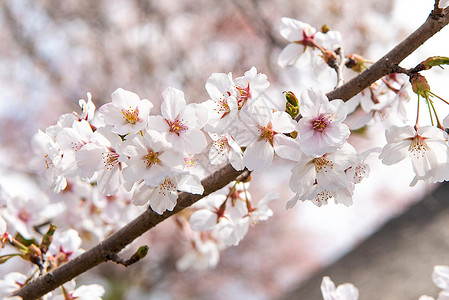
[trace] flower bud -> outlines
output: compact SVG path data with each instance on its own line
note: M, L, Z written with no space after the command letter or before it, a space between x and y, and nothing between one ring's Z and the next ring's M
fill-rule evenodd
M298 100L294 93L291 91L285 91L284 90L283 95L284 93L287 101L286 104L286 108L285 112L287 112L294 120L299 113L299 105Z
M445 64L449 64L449 59L448 57L438 56L432 56L434 57L430 57L424 61L420 63L417 67L417 69L422 70L427 70L435 66L440 66Z
M415 93L422 97L427 98L430 87L425 77L419 74L420 73L414 73L410 78L410 83L412 84L412 88Z
M53 240L53 235L56 229L56 226L51 224L50 223L48 231L43 236L39 247L43 253L46 253L49 247Z
M352 54L347 56L348 62L345 64L347 68L349 68L358 73L362 72L363 70L367 68L365 64L367 61L366 59L361 56L354 54Z
M323 24L325 25L322 25L321 30L321 32L325 34L326 33L332 30L331 29L327 24Z

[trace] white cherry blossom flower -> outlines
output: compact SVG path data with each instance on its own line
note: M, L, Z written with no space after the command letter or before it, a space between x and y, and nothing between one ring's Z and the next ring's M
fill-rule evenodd
M91 93L88 92L87 95L87 103L84 99L80 99L79 102L79 106L80 106L82 110L82 114L80 115L80 119L83 119L87 121L91 121L94 117L96 108L93 102L92 101L92 97Z
M99 111L103 116L106 125L113 125L113 132L121 135L125 135L129 133L136 133L146 128L152 104L149 100L140 98L137 94L120 88L119 88L111 94L112 102L105 104L99 108Z
M73 177L77 175L84 177L86 174L81 170L77 166L76 159L76 155L79 150L85 145L90 142L93 132L91 127L89 123L84 120L73 122L72 127L68 128L64 128L57 134L56 141L62 153L63 153L61 163L64 175L67 177Z
M65 231L56 230L56 231L53 237L53 240L46 254L49 256L49 260L53 261L53 265L57 266L68 261L70 259L72 259L78 256L84 252L84 250L80 248L82 241L77 231L73 229L69 229Z
M243 158L245 165L248 169L258 172L264 171L270 167L275 153L283 158L296 161L299 157L299 146L296 140L285 135L287 133L292 133L295 129L295 123L288 114L282 111L273 112L271 109L267 109L262 102L258 102L253 106L252 117L249 124L249 132L252 136L253 141L245 150Z
M322 280L321 286L321 290L323 298L323 300L358 300L359 296L359 292L357 288L353 284L349 283L342 284L336 287L334 283L328 276L324 276Z
M203 186L202 186L198 177L190 174L182 174L172 177L168 177L160 184L156 187L152 188L144 184L143 182L136 187L133 194L133 203L136 205L144 205L149 202L152 210L159 214L163 213L167 210L172 211L177 203L178 195L178 191L182 191L194 194L202 194L204 190Z
M201 106L194 104L185 105L186 103L183 92L174 88L167 88L163 93L164 102L161 105L161 112L162 116L150 116L150 129L163 133L166 137L167 141L171 143L176 151L181 153L185 152L195 154L202 152L207 147L207 141L197 121L197 114L202 114L203 112ZM200 116L201 120L205 116Z
M147 130L143 136L139 135L135 135L124 142L122 152L130 157L127 162L127 166L123 171L123 175L125 180L131 183L138 182L144 180L146 184L152 187L156 187L167 178L183 171L184 163L183 156L179 153L174 151L169 143L165 140L164 136L157 132L152 130Z
M9 296L10 296L16 291L20 289L25 284L27 280L27 276L21 273L17 272L12 272L5 275L4 279L0 279L0 296L3 300L4 299Z
M286 46L281 52L278 59L278 64L283 67L297 63L303 66L309 65L312 61L315 48L315 41L316 29L307 24L291 18L282 18L281 21L280 34L291 43Z
M209 160L211 164L215 165L219 165L229 161L233 167L237 170L241 170L244 168L243 157L243 153L239 145L235 141L232 136L226 133L220 135L213 133L209 133L210 137L212 138L213 142L209 151Z
M204 102L204 105L208 112L208 120L204 128L207 132L222 133L228 129L237 118L238 109L237 94L238 92L242 96L244 91L240 92L237 91L236 85L233 81L231 73L227 74L223 73L214 73L209 78L206 83L205 87L211 99ZM245 96L248 96L249 91L247 91Z
M69 299L84 300L101 300L105 292L105 290L100 284L83 285L75 289L74 284L65 284L62 288L64 289L64 293L60 293L55 295L51 297L51 300L65 300Z
M300 110L302 117L298 122L297 126L299 145L302 151L307 155L316 157L320 157L326 153L334 151L342 146L346 141L350 134L350 130L346 124L342 123L346 117L345 103L341 100L335 100L329 101L327 97L323 92L312 89L309 89L302 93L300 100Z
M449 298L449 266L443 265L435 265L434 268L432 275L432 279L436 286L443 290L439 293L437 300L448 300ZM421 300L436 300L432 297L423 295L418 299Z
M249 101L253 101L258 98L265 89L267 89L270 83L268 81L266 75L261 73L257 73L257 69L253 66L251 69L245 72L243 76L234 79L235 87L237 91L237 96L236 96L239 109L240 109Z
M310 156L302 155L298 163L292 170L292 175L290 179L290 187L293 192L297 193L298 198L310 198L307 194L311 192L311 188L315 185L327 191L335 191L347 187L347 180L345 170L352 166L355 162L357 157L355 149L348 143L345 143L339 150L329 153L317 158Z
M8 197L6 200L6 208L1 211L4 218L11 226L26 239L33 239L34 227L37 224L42 223L46 220L44 212L49 203L49 199L43 195L41 199L36 198Z
M30 164L32 168L41 172L43 176L50 185L53 191L57 193L64 189L67 184L66 178L64 177L61 163L62 157L59 147L49 135L39 130L37 134L35 134L32 140L32 147L35 155Z
M219 258L219 249L217 243L213 240L204 236L200 233L194 232L193 235L192 242L188 244L192 247L190 249L176 264L176 268L181 271L185 271L191 269L198 271L214 268L218 264Z
M126 159L117 152L122 141L122 139L111 131L112 126L108 126L99 128L93 133L91 142L83 146L76 154L76 159L78 168L82 169L89 178L96 174L96 181L99 188L102 193L108 196L116 193L123 182L121 170Z
M449 172L445 172L448 161L449 150L447 143L447 134L443 131L433 126L427 126L419 127L417 131L411 126L400 127L394 126L386 130L387 145L383 149L379 157L385 165L391 165L410 157L414 171L416 175L414 182L420 179L435 181L440 181L449 178Z
M369 155L374 153L378 153L382 152L380 147L376 147L365 151L359 154L357 154L357 159L355 163L351 166L345 170L346 176L349 181L355 184L360 183L363 179L364 178L369 176L370 170L369 166L365 161Z

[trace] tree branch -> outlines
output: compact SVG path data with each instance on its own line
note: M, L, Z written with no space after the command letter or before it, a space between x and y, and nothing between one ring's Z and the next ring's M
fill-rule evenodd
M117 253L138 237L161 222L184 209L190 206L202 198L225 186L236 178L245 171L237 171L229 164L201 181L205 190L203 195L197 195L186 193L180 193L178 197L178 203L172 211L166 211L164 214L160 215L151 210L147 210L131 222L109 237L81 255L50 272L30 282L14 294L21 297L25 300L32 299L36 299L42 296L68 281L103 262L107 261L111 254Z
M185 193L179 193L178 203L172 212L166 211L162 216L148 209L134 220L108 238L86 252L54 270L28 283L14 294L21 297L25 300L36 299L42 296L68 281L103 262L107 261L109 255L120 251L138 237L164 220L179 212L204 197L223 187L230 182L236 179L244 171L236 171L229 164L202 181L205 191L203 195L196 195ZM382 77L392 72L394 67L415 50L428 39L449 23L449 7L441 14L432 13L423 25L372 66L345 84L326 95L331 99L349 99Z
M429 16L423 25L422 25L414 32L369 68L343 85L326 94L330 100L337 99L348 100L363 90L382 77L391 73L394 72L394 68L403 60L412 53L427 40L449 23L449 8L446 8L442 14L438 11L433 11Z

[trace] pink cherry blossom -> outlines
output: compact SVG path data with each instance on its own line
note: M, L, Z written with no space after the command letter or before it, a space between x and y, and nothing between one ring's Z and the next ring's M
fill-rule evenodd
M350 134L348 126L342 123L346 117L346 112L343 100L335 100L329 101L326 95L319 90L309 89L302 93L300 100L300 112L302 117L298 122L297 126L299 145L302 151L307 155L316 157L320 157L326 153L334 151L343 145L346 141Z

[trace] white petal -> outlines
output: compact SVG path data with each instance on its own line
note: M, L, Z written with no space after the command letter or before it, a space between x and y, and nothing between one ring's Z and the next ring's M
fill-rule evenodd
M187 174L189 175L182 175L177 186L178 190L194 194L203 194L204 190L204 189L198 176Z
M303 52L304 47L301 45L293 43L289 44L283 49L279 55L278 60L278 62L279 66L284 67L295 64L296 62Z
M256 172L260 172L267 169L271 166L273 158L274 153L274 149L269 143L263 140L257 142L250 146L245 150L243 159L246 167L250 170L254 170Z
M211 211L204 209L200 209L202 210L195 211L191 216L189 220L191 226L193 230L198 231L202 231L209 230L216 226L217 224L217 214Z
M276 134L273 139L273 147L276 154L283 158L295 161L298 161L300 157L300 150L299 143L294 139L286 136L282 134Z
M434 268L433 272L432 277L433 282L440 288L444 290L449 291L449 266L441 265L436 265Z
M163 103L161 105L161 114L166 118L172 121L174 121L182 110L186 107L186 103L183 92L175 88L170 87L163 91L162 95L164 99Z

